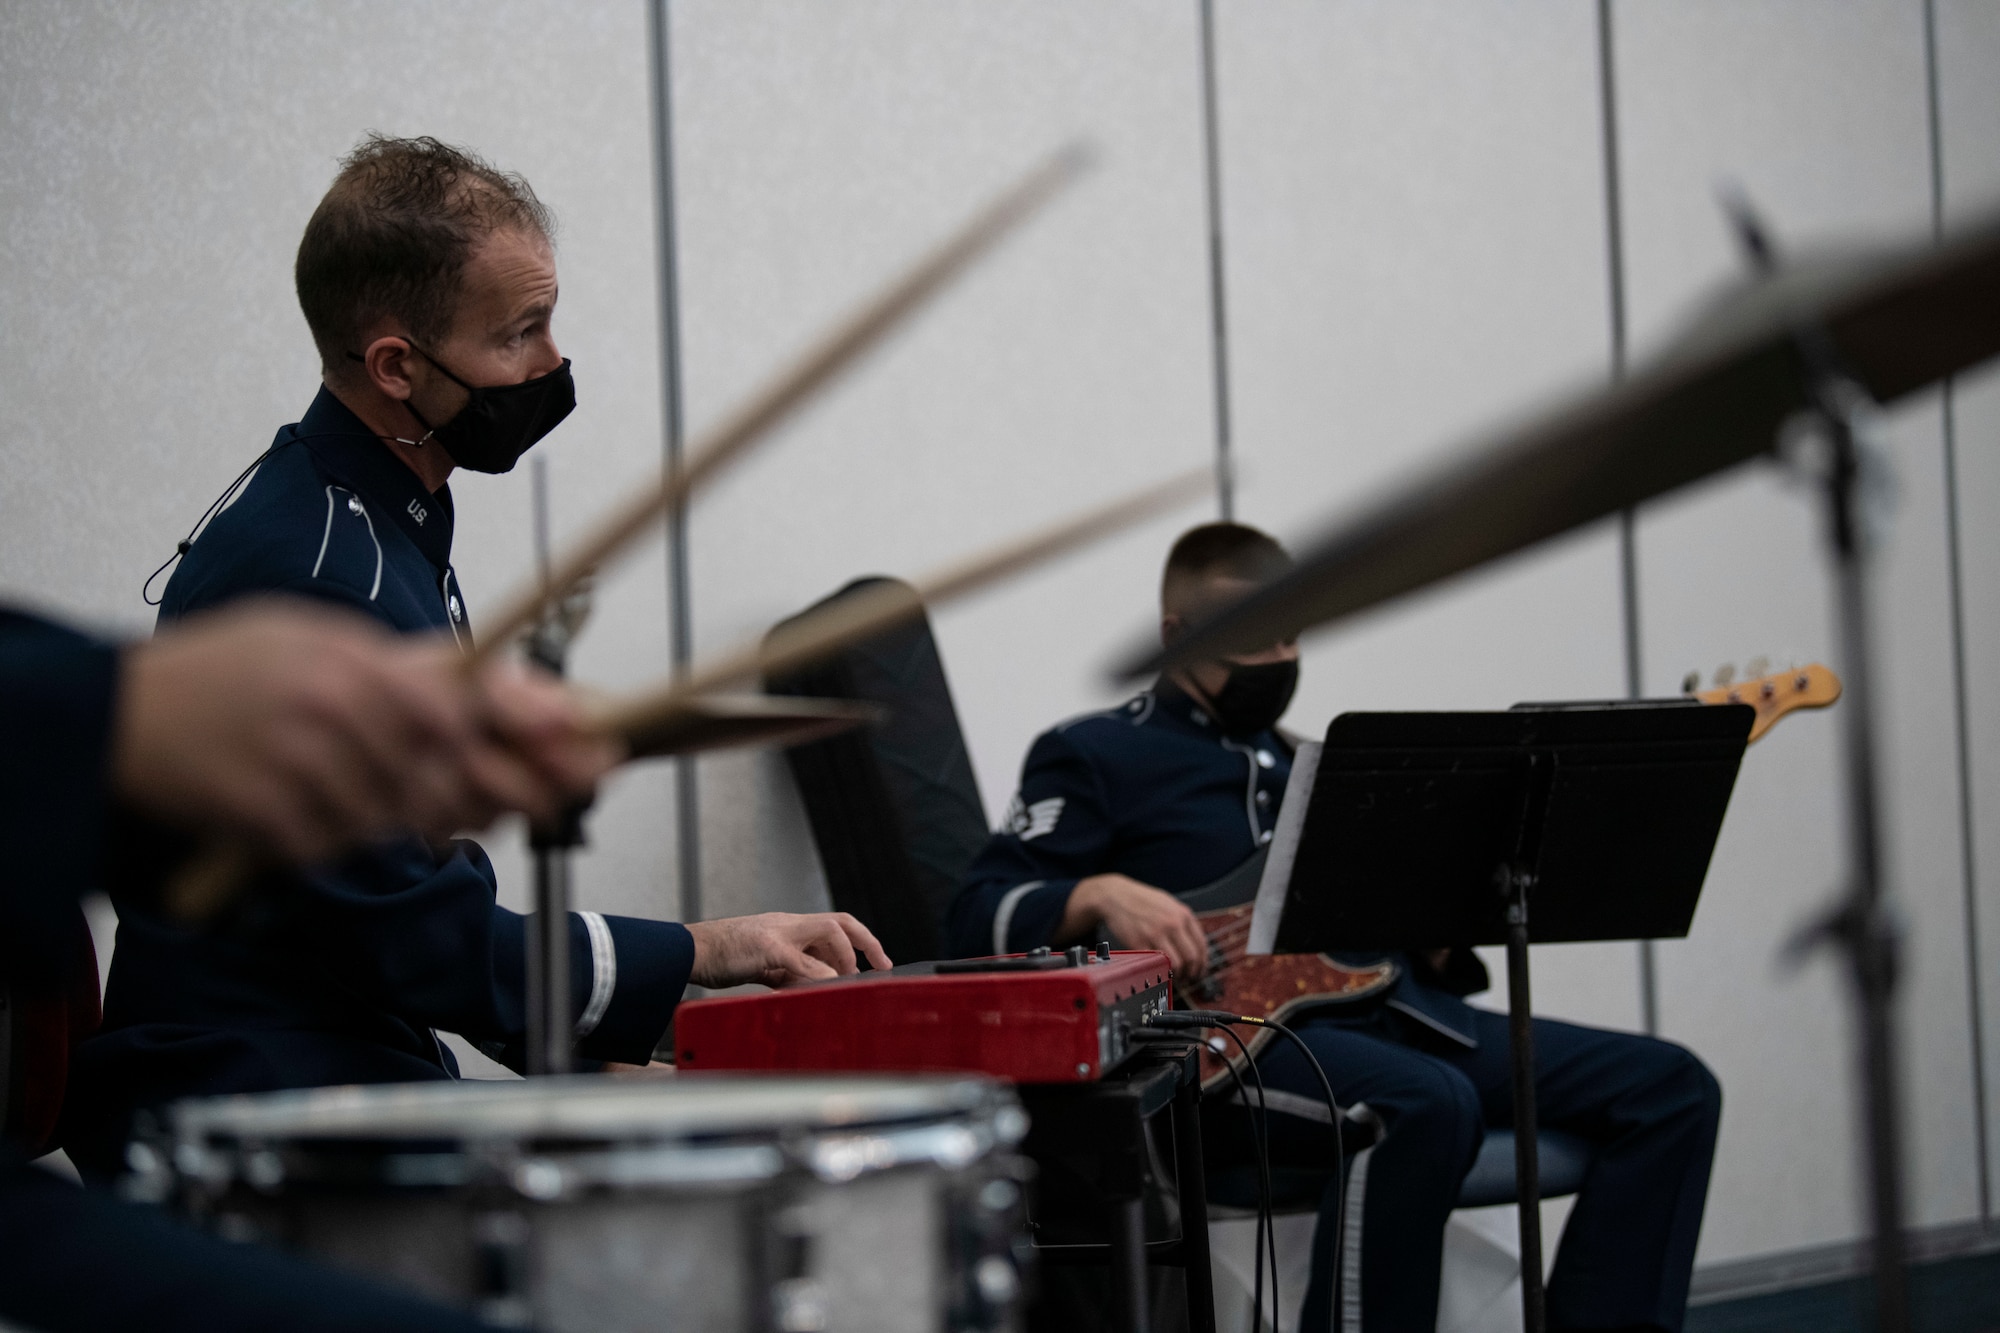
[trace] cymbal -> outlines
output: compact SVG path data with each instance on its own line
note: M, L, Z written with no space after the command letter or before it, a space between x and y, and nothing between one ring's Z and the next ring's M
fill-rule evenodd
M1185 633L1170 650L1131 654L1117 674L1132 677L1171 665L1266 647L1656 497L1770 451L1784 422L1808 403L1808 372L1796 334L1814 323L1827 333L1843 369L1880 402L1891 402L2000 353L2000 209L1943 240L1802 256L1771 274L1738 282L1709 304L1669 346L1619 383L1574 399L1543 415L1489 436L1335 525L1303 551L1295 568Z
M800 745L881 720L883 710L865 703L843 700L739 694L705 696L684 702L678 711L646 727L630 730L625 737L632 758L657 757L722 749Z

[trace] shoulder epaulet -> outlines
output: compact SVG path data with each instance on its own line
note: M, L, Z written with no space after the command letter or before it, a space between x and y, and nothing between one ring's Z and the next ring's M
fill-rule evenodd
M196 537L168 589L181 584L182 613L230 596L276 588L302 588L316 583L337 586L343 599L372 603L381 589L384 568L383 549L367 505L355 492L324 473L304 449L285 449L267 456L238 493Z
M337 582L361 594L371 602L380 592L384 563L383 551L368 504L354 491L334 482L323 485L325 497L324 518L316 553L307 578Z
M1057 733L1067 733L1073 729L1100 722L1135 727L1143 724L1152 715L1155 701L1152 691L1146 691L1118 706L1076 716L1057 725L1053 730Z

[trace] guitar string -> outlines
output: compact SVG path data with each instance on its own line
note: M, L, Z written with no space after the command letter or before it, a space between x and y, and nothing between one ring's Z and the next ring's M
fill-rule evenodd
M1247 934L1253 924L1251 916L1241 915L1218 927L1212 932L1204 932L1213 940L1239 933Z
M1212 947L1224 950L1246 943L1250 932L1247 926L1240 929L1226 928L1204 936L1207 943Z
M1251 956L1240 956L1233 959L1227 958L1205 970L1203 977L1194 984L1198 985L1203 981L1216 979L1236 970L1252 961ZM1330 965L1343 972L1351 972L1355 969L1341 968L1337 965Z
M1226 953L1234 945L1246 940L1250 927L1247 923L1231 923L1205 936L1212 949ZM1216 978L1250 961L1249 955L1240 955L1233 958L1225 956L1214 966L1206 970L1205 977Z

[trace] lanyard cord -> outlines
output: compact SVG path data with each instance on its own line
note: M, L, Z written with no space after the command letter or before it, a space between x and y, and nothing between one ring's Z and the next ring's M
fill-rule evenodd
M142 584L142 600L146 605L158 607L164 599L151 597L151 585L187 554L198 536L217 513L228 504L255 471L275 453L287 445L305 440L357 434L349 431L320 431L307 434L296 434L296 427L290 427L295 433L276 441L249 464L221 494L210 504L185 537L176 543L175 550Z

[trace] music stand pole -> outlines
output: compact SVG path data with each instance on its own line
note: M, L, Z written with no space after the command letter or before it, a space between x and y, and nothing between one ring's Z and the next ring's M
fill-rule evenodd
M1509 993L1508 1004L1522 1303L1524 1333L1542 1333L1545 1328L1545 1298L1542 1257L1537 1126L1529 958L1528 892L1535 882L1533 872L1518 864L1502 868L1500 875L1506 900L1506 951Z

